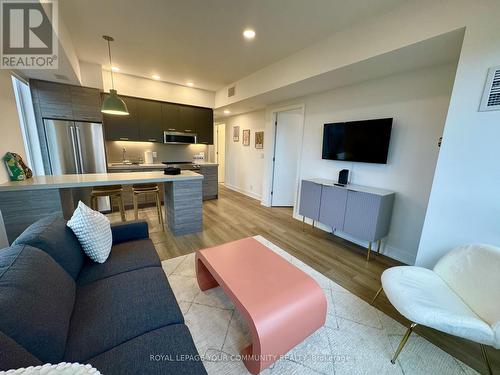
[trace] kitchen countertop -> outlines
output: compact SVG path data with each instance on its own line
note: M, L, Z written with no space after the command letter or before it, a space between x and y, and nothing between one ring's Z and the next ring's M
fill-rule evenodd
M167 167L166 165L161 163L145 164L119 164L119 162L115 163L108 163L108 169L111 170L119 170L123 169L128 170L134 169L138 170L143 169L163 169ZM196 165L205 166L217 166L218 164L219 163L201 162L193 162L192 164ZM171 163L174 164L176 163Z
M185 180L190 180L203 179L203 175L197 173L192 171L184 170L178 175L166 175L162 172L158 171L150 172L135 172L113 173L79 174L56 175L42 176L35 176L30 179L22 181L10 181L0 185L0 192L7 191L32 190L83 187L102 186L120 184L124 185L138 183L167 182L171 182Z

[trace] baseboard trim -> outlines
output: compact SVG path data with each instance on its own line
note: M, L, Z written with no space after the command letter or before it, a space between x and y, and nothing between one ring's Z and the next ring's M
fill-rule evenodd
M250 191L231 185L226 182L225 184L224 182L224 186L231 190L233 190L240 193L252 198L260 201L261 200L261 196L260 195Z
M407 252L395 247L388 245L383 241L382 249L381 251L384 255L401 262L405 264L412 265L415 263L415 257ZM345 233L336 230L335 235L350 242L354 243L363 247L367 248L368 244L367 242L352 237ZM322 230L326 232L331 232L331 228L315 221L315 227ZM298 215L292 216L297 220L302 221L302 216ZM306 218L306 223L312 223L312 220Z

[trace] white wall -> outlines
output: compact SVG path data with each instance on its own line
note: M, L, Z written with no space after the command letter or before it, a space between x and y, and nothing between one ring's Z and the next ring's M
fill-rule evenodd
M390 189L397 192L390 233L385 245L385 252L390 256L410 264L414 262L416 256L438 153L437 143L443 129L455 72L455 64L428 68L408 73L395 75L319 94L297 99L292 103L305 104L305 119L300 170L300 179L311 178L320 178L337 179L339 170L344 168L351 169L351 183ZM388 165L383 165L322 160L321 155L323 123L377 118L394 117L394 122L388 161ZM270 169L272 164L269 156L266 161L266 174L263 204L269 204ZM267 135L272 129L271 114L275 108L271 106L268 110L266 125ZM267 154L272 153L272 136L267 136ZM277 105L279 108L292 102ZM330 232L331 228L322 227ZM344 235L348 239L359 242Z
M171 102L212 108L214 107L215 93L211 91L202 90L164 82L118 73L113 73L115 88L119 94ZM108 92L111 87L110 71L103 70L102 72L104 91Z
M99 64L91 63L83 61L79 61L80 74L81 80L81 86L91 87L103 90L103 83L102 66Z
M26 157L16 104L10 72L6 70L0 70L0 111L2 118L0 122L0 132L3 136L0 139L0 161L8 150L20 154L26 161ZM0 248L8 246L8 242L2 217L0 211ZM10 180L4 164L1 160L0 173L0 183Z
M17 109L10 72L6 70L0 70L0 111L2 118L0 122L0 132L3 136L0 139L0 159L9 151L19 153L26 161L26 157ZM7 182L9 178L4 164L2 160L0 168L0 183Z
M499 164L500 136L500 111L478 112L480 100L489 67L500 65L500 24L497 19L500 12L500 3L497 2L496 12L487 12L482 19L478 19L466 29L464 41L445 127L443 146L439 157L416 264L431 268L439 258L456 246L466 243L487 243L500 246L500 168Z
M264 151L260 149L255 149L255 131L263 131L265 126L265 111L261 110L236 116L225 118L224 122L226 125L226 152L225 161L226 165L225 178L225 186L233 189L260 200L262 196L262 192L264 169ZM251 129L250 146L243 146L242 141L242 134L244 129ZM240 138L238 143L233 141L233 126L240 126ZM264 133L264 144L269 141L268 134Z

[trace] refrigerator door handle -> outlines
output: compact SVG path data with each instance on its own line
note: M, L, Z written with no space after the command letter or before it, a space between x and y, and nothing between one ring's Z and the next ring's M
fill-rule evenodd
M75 126L76 130L77 150L79 159L80 168L79 169L79 173L85 173L84 168L84 166L81 149L82 151L82 149L80 137L80 128L77 124L77 126Z
M75 144L76 140L75 134L75 130L74 126L70 126L71 140L71 145L72 143L74 161L76 166L77 173L81 173L81 169L80 165L78 161L77 154L77 148Z

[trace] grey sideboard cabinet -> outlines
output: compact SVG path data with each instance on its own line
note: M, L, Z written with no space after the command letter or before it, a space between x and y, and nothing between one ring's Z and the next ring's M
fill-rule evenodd
M395 195L393 191L357 185L336 186L332 180L314 179L312 180L302 180L299 207L299 214L314 221L318 221L332 228L333 233L337 230L369 243L368 247L367 260L369 260L373 242L378 241L377 253L380 251L381 240L388 235L389 231Z

